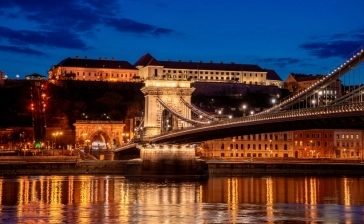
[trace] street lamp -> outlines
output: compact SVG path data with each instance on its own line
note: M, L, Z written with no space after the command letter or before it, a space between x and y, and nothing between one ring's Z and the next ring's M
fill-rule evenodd
M313 99L312 102L313 107L315 107L316 101L317 100Z
M270 144L269 145L270 157L272 157L272 140L269 140Z
M125 139L125 143L127 143L129 139L128 140L129 134L130 133L122 133L123 142L123 144ZM168 126L169 126L169 125L168 124Z
M57 137L61 138L60 137L63 135L63 132L55 132L53 133L52 134L52 135L55 139L55 146L57 149ZM53 149L53 155L54 153L54 147Z
M244 103L242 107L243 111L243 117L245 117L246 116L245 111L247 107Z
M273 108L275 105L276 101L277 100L273 98L272 101Z
M222 111L220 110L219 109L218 114L221 122L221 117Z
M310 140L311 148L311 157L313 157L313 142L314 141Z

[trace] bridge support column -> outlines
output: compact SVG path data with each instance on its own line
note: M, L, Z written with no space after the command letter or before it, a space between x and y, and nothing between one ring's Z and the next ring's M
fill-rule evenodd
M144 131L143 135L144 141L151 137L171 130L181 128L182 124L182 120L174 116L160 103L160 101L164 102L170 108L175 112L188 119L191 119L191 110L183 104L180 99L182 97L187 103L191 103L191 95L194 90L191 86L191 81L173 80L155 80L145 80L145 86L141 90L145 97ZM185 127L190 126L185 123Z
M193 176L199 178L204 178L208 177L208 167L206 162L195 157L195 147L190 145L154 145L145 146L139 145L136 147L140 149L140 159L129 160L126 165L125 176L149 176L162 177L167 175L175 177L189 177Z

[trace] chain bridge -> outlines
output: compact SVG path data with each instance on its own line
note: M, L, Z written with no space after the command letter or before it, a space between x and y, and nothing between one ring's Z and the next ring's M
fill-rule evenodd
M361 74L364 70L362 63L364 59L363 45L329 74L320 76L314 84L274 103L272 107L259 113L239 118L221 119L203 111L191 104L191 95L193 91L188 80L167 80L156 77L145 81L145 86L142 90L146 99L144 125L138 128L140 139L136 139L129 145L115 149L116 152L135 146L140 143L159 144L176 144L193 143L213 139L239 135L269 132L279 131L300 130L320 128L343 129L364 129L364 76Z

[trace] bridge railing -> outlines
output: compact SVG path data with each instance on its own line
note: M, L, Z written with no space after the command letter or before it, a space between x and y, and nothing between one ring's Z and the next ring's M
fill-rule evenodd
M315 90L323 86L328 85L328 83L334 82L349 71L358 64L359 64L364 60L363 56L364 52L364 45L363 45L357 49L346 58L345 61L338 66L332 72L328 74L323 76L319 76L313 84L307 88L299 91L288 96L276 102L274 106L266 111L260 113L268 113L275 110L279 110L283 107L291 104L304 95L310 94L314 94Z

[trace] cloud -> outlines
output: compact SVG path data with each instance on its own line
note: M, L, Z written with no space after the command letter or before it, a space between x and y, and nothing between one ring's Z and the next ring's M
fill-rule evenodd
M27 45L41 46L52 47L56 47L72 49L79 49L84 50L88 48L84 41L81 40L76 34L72 33L68 30L44 31L19 30L14 30L6 27L0 26L0 40L6 41L13 45L18 45L22 46Z
M344 58L348 57L364 43L364 38L363 29L359 30L353 31L346 34L338 33L340 34L334 34L330 36L321 38L314 41L308 42L300 45L300 49L301 48L308 51L310 55L317 56L315 57L321 58L340 57Z
M168 35L173 32L171 29L160 27L153 25L139 22L135 20L121 17L123 8L119 1L109 1L105 3L99 0L63 0L61 4L53 1L45 0L37 0L36 4L33 1L25 0L13 0L0 3L0 11L17 11L17 14L22 16L26 19L39 25L43 30L66 29L79 33L94 31L99 27L108 26L115 29L120 32L127 33L138 33L149 34L153 36ZM10 18L10 14L3 14L9 18Z
M172 34L174 30L164 28L160 28L153 25L138 22L134 20L123 18L115 19L117 18L113 18L111 19L107 19L106 23L110 26L121 32L126 32L138 34L147 34L155 36L166 35Z
M259 62L270 64L276 66L278 66L282 68L287 66L290 65L296 64L302 62L298 59L292 58L264 58L262 59L258 59Z
M14 52L19 53L27 54L31 55L44 56L45 54L43 52L29 48L25 47L8 46L6 46L0 45L0 51Z

